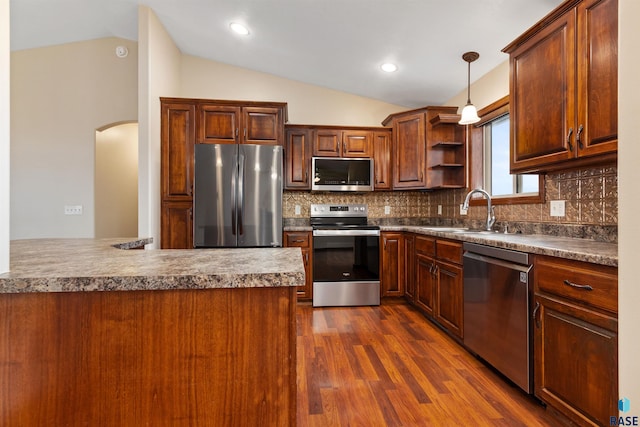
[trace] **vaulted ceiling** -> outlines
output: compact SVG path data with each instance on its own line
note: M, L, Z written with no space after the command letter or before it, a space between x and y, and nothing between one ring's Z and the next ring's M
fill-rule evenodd
M384 101L410 108L442 104L466 88L468 64L462 60L462 53L473 50L480 53L480 58L471 65L471 80L475 80L508 58L501 49L558 5L560 0L11 0L11 49L18 50L112 36L137 40L137 12L139 4L147 5L153 10L183 53ZM230 31L229 24L234 21L245 24L250 30L249 36L241 36ZM380 65L386 62L397 63L398 71L391 73L381 72Z

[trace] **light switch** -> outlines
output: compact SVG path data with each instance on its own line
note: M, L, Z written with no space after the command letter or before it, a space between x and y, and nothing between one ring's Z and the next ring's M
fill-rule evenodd
M64 208L64 214L67 215L82 215L83 211L83 206L81 205L65 205Z
M391 210L390 206L386 205L384 207L384 213L385 215L389 215L391 211Z
M442 205L438 205L437 208L437 213L438 215L442 215Z
M300 215L301 213L301 206L299 205L295 205L294 211L295 209L295 215Z

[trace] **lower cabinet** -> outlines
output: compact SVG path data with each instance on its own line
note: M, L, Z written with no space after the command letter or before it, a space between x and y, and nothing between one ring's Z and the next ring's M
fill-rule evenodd
M535 276L534 281L535 296L534 307L535 395L550 406L562 413L578 425L609 425L611 416L618 416L617 401L618 397L617 280L617 268L549 257L537 256L534 261Z
M415 294L409 300L426 315L430 317L457 338L463 337L463 283L462 260L462 243L425 236L415 235L414 273L415 287ZM406 278L407 282L412 279Z
M404 243L404 233L400 232L381 232L380 258L381 260L381 297L399 297L404 295L405 288L404 286L405 282Z
M304 231L285 231L283 241L285 247L300 247L302 252L303 261L305 269L305 285L297 287L297 296L298 300L311 300L313 297L312 256L312 232Z
M161 249L193 249L193 215L192 201L162 202L161 223Z

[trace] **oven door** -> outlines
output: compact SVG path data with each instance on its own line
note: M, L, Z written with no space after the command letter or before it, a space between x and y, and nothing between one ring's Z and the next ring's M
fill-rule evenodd
M379 258L379 230L361 229L354 229L320 230L313 230L313 306L344 306L379 305L380 301Z

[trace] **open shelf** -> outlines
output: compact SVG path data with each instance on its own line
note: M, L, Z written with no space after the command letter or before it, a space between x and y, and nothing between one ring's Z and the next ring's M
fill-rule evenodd
M464 143L463 142L453 141L440 141L435 143L431 146L434 148L449 148L458 147L464 145Z

